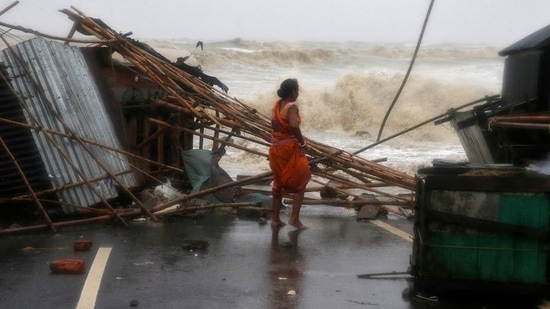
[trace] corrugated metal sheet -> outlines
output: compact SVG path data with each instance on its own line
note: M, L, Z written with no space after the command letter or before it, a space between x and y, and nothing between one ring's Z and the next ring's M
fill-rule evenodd
M549 25L531 34L517 42L502 50L499 53L500 56L507 56L511 54L517 53L529 50L536 50L545 49L550 47L550 25Z
M108 116L104 103L84 58L79 48L65 45L40 38L35 38L14 46L17 56L8 50L3 51L8 76L13 86L26 103L30 112L23 110L27 123L65 133L74 132L77 136L96 141L100 144L122 149L120 141L116 137L114 126ZM127 156L93 145L85 145L93 153L93 157L75 140L53 135L50 135L60 149L50 142L43 132L33 132L34 141L53 187L58 187L83 181L72 165L77 166L86 179L105 177L107 173L101 167L94 158L100 158L102 164L112 173L128 172L117 178L126 186L136 186L138 182L137 176L132 172ZM100 199L87 185L83 184L59 191L58 198L67 203L82 206L90 206L98 203ZM93 182L94 187L106 200L118 196L114 182L108 178ZM69 157L69 160L65 159L62 153ZM69 129L65 128L62 122L66 124Z

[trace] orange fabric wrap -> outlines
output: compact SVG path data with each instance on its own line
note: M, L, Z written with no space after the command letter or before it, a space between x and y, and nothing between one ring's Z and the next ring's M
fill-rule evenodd
M282 189L292 193L303 191L311 178L311 174L307 157L302 152L299 146L299 142L294 135L288 122L288 110L292 103L288 103L280 110L278 100L274 106L272 112L272 121L282 130L276 131L274 130L272 134L272 144L269 150L269 162L274 178L273 188L274 192ZM299 114L298 116L298 124L301 120Z
M291 139L295 139L294 133L292 131L288 119L288 111L291 106L293 106L293 102L289 102L285 104L281 110L279 107L279 101L276 101L272 109L272 121L276 122L281 130L273 131L272 134L272 142L275 143L282 140ZM298 126L301 122L301 118L298 112L297 120Z
M311 178L311 174L307 157L301 151L298 142L291 142L278 145L272 145L269 150L269 159L270 167L273 173L274 179L274 188L279 189L283 189L292 193L298 192L304 190L307 184Z

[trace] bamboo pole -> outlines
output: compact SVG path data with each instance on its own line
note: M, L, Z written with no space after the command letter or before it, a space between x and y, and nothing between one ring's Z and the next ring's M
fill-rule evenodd
M37 31L27 28L3 22L0 22L0 26L12 29L42 37L47 38L58 41L70 42L74 43L95 44L105 44L110 42L103 40L93 40L71 39L63 37L61 37L50 35Z
M261 203L255 202L248 202L244 203L224 203L203 205L195 206L191 206L179 207L175 209L170 209L162 211L155 213L159 216L163 216L177 214L181 214L203 210L213 209L218 208L234 208L232 209L241 208L254 208L268 210L268 209L260 207Z
M539 123L550 123L550 115L519 115L515 116L494 116L489 118L489 122L490 124L502 122L512 122L519 123L517 122Z
M10 10L14 7L19 4L19 1L15 1L13 2L5 8L4 9L0 11L0 16L4 14Z
M550 123L548 124L534 123L514 122L510 122L501 121L497 122L494 122L490 123L490 127L501 127L508 128L525 129L546 130L550 133Z
M363 199L357 200L351 200L329 199L304 199L302 205L325 205L339 207L353 207L359 205L377 205L381 206L383 205L406 206L410 206L410 204L408 203L396 201L383 201ZM285 203L291 204L293 199L289 198L284 200Z
M137 149L140 149L146 146L147 146L160 136L166 132L168 128L166 127L165 127L158 129L156 132L144 139L141 143L136 146Z

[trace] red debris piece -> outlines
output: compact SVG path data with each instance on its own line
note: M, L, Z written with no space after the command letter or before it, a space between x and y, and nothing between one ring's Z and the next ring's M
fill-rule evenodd
M89 250L92 246L92 241L88 240L78 240L73 243L73 249L76 251L85 251Z
M77 259L59 259L51 262L49 266L51 271L54 273L71 274L81 274L85 272L85 264L83 260Z

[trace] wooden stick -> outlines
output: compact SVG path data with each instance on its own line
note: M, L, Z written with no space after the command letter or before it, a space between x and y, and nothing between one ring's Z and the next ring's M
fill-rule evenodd
M151 135L150 135L139 144L135 147L139 149L140 149L148 145L152 142L157 138L163 134L168 130L168 127L163 127L159 129L156 132Z
M302 205L324 205L342 207L352 207L358 205L385 205L406 206L410 206L410 204L404 202L394 201L383 201L363 199L359 200L355 200L325 199L304 199ZM284 200L285 203L291 204L293 199L289 198Z
M526 129L547 130L550 132L550 124L533 123L515 122L510 122L500 121L498 122L494 122L490 123L490 127L502 127L509 128Z
M13 29L27 33L33 34L37 36L43 37L59 41L67 41L75 43L96 44L104 44L109 42L107 41L90 40L76 39L69 39L64 37L60 37L46 34L41 32L19 26L9 24L4 22L0 22L0 26L8 28Z
M165 210L160 212L156 212L156 216L162 216L176 214L180 214L198 211L203 210L218 208L242 208L256 206L255 208L268 210L265 208L261 208L261 202L248 202L246 203L227 203L211 204L194 206L190 206L178 207L177 209L173 209Z
M519 115L517 116L498 116L490 117L489 119L489 123L492 124L500 122L509 122L516 123L520 122L537 123L550 123L550 115Z

